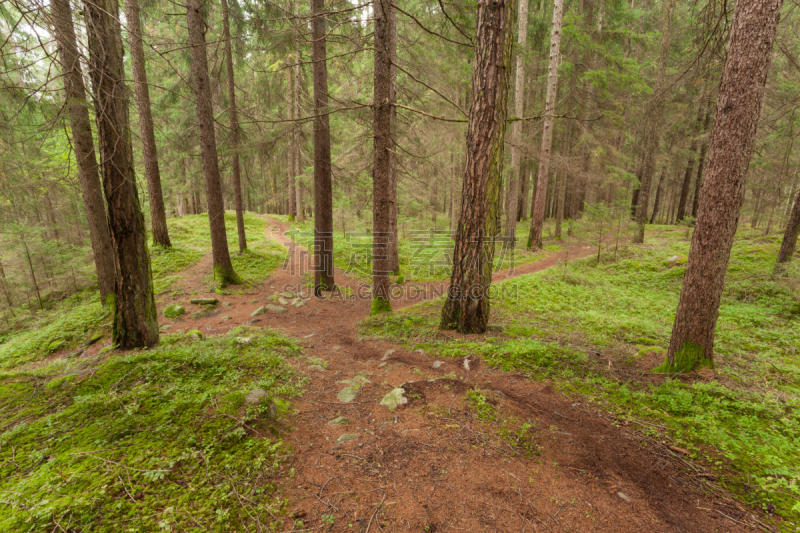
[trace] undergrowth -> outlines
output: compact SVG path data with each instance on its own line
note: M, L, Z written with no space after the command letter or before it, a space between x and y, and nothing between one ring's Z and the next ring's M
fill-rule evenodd
M284 504L275 489L288 450L278 435L279 418L291 409L288 399L298 394L302 384L286 361L301 352L294 342L274 332L241 328L227 335L200 341L175 335L163 337L160 347L143 351L111 354L31 371L0 373L0 531L95 531L99 532L179 530L227 531L270 531ZM247 393L258 388L264 391L263 399L248 406Z
M800 345L797 259L782 278L771 275L781 238L741 230L733 247L719 318L715 348L717 370L713 377L656 375L649 372L663 361L678 301L685 265L672 266L668 259L689 253L685 231L651 226L644 246L621 248L614 262L611 248L602 252L599 265L595 257L504 282L504 298L492 301L492 322L505 326L503 334L466 341L437 334L441 300L418 305L393 315L368 318L362 326L362 334L384 337L443 356L459 357L479 353L489 365L553 381L560 388L584 395L621 416L644 421L644 430L673 440L712 467L723 484L752 505L777 510L793 530L800 520L800 363L796 355Z

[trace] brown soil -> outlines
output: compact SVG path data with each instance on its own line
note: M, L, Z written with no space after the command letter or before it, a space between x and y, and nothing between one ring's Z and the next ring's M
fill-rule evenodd
M553 390L549 384L486 368L475 355L467 361L450 359L434 370L432 357L385 341L359 337L357 324L369 314L370 300L356 298L308 299L304 306L251 318L250 314L276 291L297 290L303 274L290 268L277 271L263 286L247 289L241 294L219 297L222 303L207 318L189 319L196 306L188 304L188 293L209 290L203 279L211 270L209 257L186 272L183 297L168 296L159 300L159 309L178 300L186 305L188 314L178 320L162 320L170 332L196 329L216 335L243 324L276 329L301 341L306 357L296 364L309 378L307 392L294 403L297 413L285 438L294 451L284 489L290 507L282 531L324 531L357 532L402 531L429 532L460 531L734 532L756 530L761 524L755 514L726 495L698 465L687 463L665 444L647 438L603 411ZM538 271L562 262L565 251L517 268L514 276ZM358 374L369 380L351 403L341 403L336 396ZM393 412L378 403L390 390L402 386L408 402ZM285 243L285 225L270 218L269 238ZM360 284L336 270L337 285L357 291ZM466 393L474 389L487 400L487 410L479 410ZM405 296L392 304L397 309L419 302ZM572 247L570 258L592 254L592 249ZM327 424L339 415L348 418L349 426ZM321 361L327 370L310 368ZM353 439L336 443L346 433ZM441 292L445 283L433 284Z

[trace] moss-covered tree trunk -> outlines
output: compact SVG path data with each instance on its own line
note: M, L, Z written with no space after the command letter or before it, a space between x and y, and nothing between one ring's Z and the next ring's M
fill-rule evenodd
M205 22L203 18L203 0L187 0L187 24L191 49L190 53L192 77L203 167L212 247L212 252L215 280L220 287L241 282L233 268L228 248L216 140L214 126L211 89L209 81L205 34Z
M147 78L138 0L124 0L125 11L131 54L132 71L134 83L134 93L139 113L139 121L146 180L148 189L153 243L159 245L167 247L171 246L166 220L165 206L163 196L158 158Z
M752 154L767 76L769 71L782 0L740 0L735 7L727 56L724 66L717 104L716 120L711 134L706 170L695 229L692 239L685 276L666 360L660 370L675 372L691 371L701 366L713 367L714 338L725 275L744 195L745 180Z
M234 189L234 203L236 215L239 252L244 252L247 247L243 213L243 205L239 151L239 129L234 78L232 45L230 32L229 9L227 0L221 0L223 20L223 39L225 43L225 57L228 91L228 98L230 133L230 142L232 154L232 174Z
M57 41L65 91L66 106L72 135L72 145L75 155L84 208L87 218L91 245L97 273L100 296L105 305L106 299L114 290L115 269L114 258L108 221L94 145L89 109L77 47L71 8L68 0L51 0L51 14L55 37Z
M794 203L785 231L783 239L777 260L778 265L791 261L792 257L795 253L797 240L800 229L800 193L798 193Z
M444 329L454 329L464 333L485 333L491 308L488 293L491 283L495 245L494 240L500 230L498 212L501 206L500 195L503 171L509 76L512 43L514 0L478 0L477 19L472 84L473 103L470 112L467 137L467 155L462 194L462 207L457 228L450 287L442 312L440 327Z
M328 91L326 29L324 10L324 0L311 0L313 46L312 47L314 108L314 228L315 234L314 249L314 291L317 296L324 290L330 290L334 288L333 239L333 220L330 128L328 112Z
M115 272L113 342L121 348L151 347L159 342L159 333L149 256L146 240L145 220L139 202L128 121L128 95L124 77L123 46L119 21L118 3L113 0L93 0L84 4L88 43L90 73L96 106L96 116L102 175L115 263Z

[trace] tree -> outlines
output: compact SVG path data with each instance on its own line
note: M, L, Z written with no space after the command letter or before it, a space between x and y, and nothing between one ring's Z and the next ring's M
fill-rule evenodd
M138 0L125 0L124 4L132 61L132 71L134 82L134 93L139 113L139 121L146 180L148 188L151 218L151 226L153 243L170 248L171 244L168 232L155 137L149 90L146 71L140 15Z
M105 306L107 296L113 293L115 273L113 250L95 151L88 106L69 0L52 0L51 5L52 22L55 36L58 43L59 55L64 82L66 106L72 133L72 146L75 154L82 197L88 223L90 239L97 273L100 296Z
M800 231L800 193L798 193L794 202L786 228L777 260L776 270L779 270L778 266L790 261L796 250L796 246L798 235Z
M770 66L782 0L742 0L736 4L731 28L729 47L724 66L717 104L716 120L712 130L697 220L691 243L685 276L666 360L660 370L674 372L691 371L701 366L713 367L714 336L727 266L743 200L745 179L752 155L765 85Z
M506 210L506 235L512 240L508 241L514 244L515 240L517 218L519 210L521 172L521 150L523 121L517 120L512 124L511 147L511 167L510 177L507 189ZM518 23L514 102L514 118L522 118L524 113L525 79L524 52L527 40L528 12L528 0L519 0L518 13Z
M187 0L187 22L191 51L191 68L202 159L212 246L212 253L215 278L220 287L242 282L232 267L228 246L225 225L225 217L220 180L220 175L214 126L211 89L209 82L205 35L205 23L203 19L203 0Z
M317 295L323 290L331 290L334 286L333 248L333 207L331 165L331 149L330 128L328 112L328 93L326 29L324 10L324 0L311 0L312 22L312 50L314 106L314 219L315 239L314 243L315 271L314 290Z
M557 91L563 9L563 0L554 0L554 6L551 33L547 88L539 167L535 198L532 213L531 225L527 245L528 250L533 247L542 248L542 234L545 211L545 202L547 193L554 124L554 117Z
M490 308L488 293L491 282L496 238L499 228L500 191L502 182L507 111L508 81L512 43L513 0L479 0L477 8L477 21L472 81L473 104L470 110L467 138L467 155L462 194L463 202L457 229L450 286L442 312L440 327L444 329L455 329L463 333L483 333L487 330Z
M239 126L237 114L233 64L233 59L230 29L228 0L221 0L223 21L223 38L225 42L225 57L228 89L230 129L230 139L232 154L232 172L234 188L234 202L236 214L238 241L240 254L247 249L243 213L243 209L240 162L239 155Z
M390 93L389 102L391 106L390 123L390 135L391 143L389 171L390 206L389 219L390 232L392 236L388 244L389 250L389 267L394 274L399 274L400 269L399 258L399 244L397 199L397 143L396 139L397 111L396 105L397 101L397 36L396 13L394 6L395 0L390 0L390 7L387 12L389 58L390 62Z
M113 0L96 0L84 3L88 42L90 72L96 109L102 175L116 270L114 307L113 342L124 349L152 346L158 343L159 333L149 255L147 247L144 217L139 204L128 121L128 95L124 82L123 46L119 21L118 3Z
M391 135L391 78L390 25L388 19L391 8L391 0L376 0L374 4L375 19L374 32L374 90L373 113L374 135L373 179L373 289L371 315L392 311L389 291L390 287L389 274L392 273L389 252L389 242L392 238L390 225L391 179L390 175L392 142Z

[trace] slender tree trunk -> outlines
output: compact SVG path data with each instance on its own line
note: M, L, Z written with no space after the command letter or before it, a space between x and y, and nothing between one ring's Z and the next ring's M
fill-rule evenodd
M650 219L650 224L654 224L659 211L660 203L662 195L662 189L664 186L664 182L667 169L665 164L663 169L657 186L652 215Z
M554 0L554 6L550 45L550 52L547 89L545 105L545 116L543 122L543 129L536 198L533 204L531 226L527 244L527 248L542 248L542 233L546 195L548 188L548 179L553 135L555 106L557 93L558 71L560 60L560 47L562 28L563 0Z
M392 272L389 251L389 242L392 238L390 221L391 199L391 178L390 174L392 145L391 130L391 113L392 107L389 102L391 95L391 62L389 13L392 9L391 0L377 0L373 3L375 16L374 37L375 48L374 57L374 114L373 215L373 289L371 315L392 311L390 299L390 281L389 276Z
M13 310L13 301L11 297L10 292L6 284L6 275L3 266L2 261L0 261L0 286L2 289L10 312L12 316L16 317L16 316Z
M397 144L396 140L397 132L397 109L395 105L397 101L397 32L395 4L395 0L389 0L390 7L386 14L388 27L389 48L390 60L390 92L389 103L392 107L390 113L390 138L391 142L390 159L390 177L389 181L390 203L389 222L391 238L388 244L389 248L389 268L396 274L400 273L399 253L398 211L397 184Z
M661 49L653 97L649 105L647 121L645 128L644 157L636 214L636 226L633 239L633 243L643 243L649 205L651 183L656 170L656 158L659 146L659 131L662 121L667 63L671 39L673 15L676 0L667 0L666 10L661 42Z
M777 208L782 196L782 187L784 178L789 170L789 158L793 149L794 135L793 131L794 119L794 112L792 112L790 119L789 136L789 140L787 144L787 148L785 152L778 180L777 188L775 192L773 202L768 219L765 235L768 235L771 231L771 226L775 211Z
M247 249L243 212L243 205L239 151L239 127L236 103L231 37L230 31L228 0L221 0L223 24L223 36L225 47L225 59L227 75L230 127L230 138L232 154L232 173L234 189L234 203L236 214L239 251L241 253Z
M700 149L698 169L695 184L695 189L693 198L692 213L692 217L696 219L698 215L699 204L701 197L701 193L704 176L704 172L706 163L706 156L709 144L708 139L702 142ZM705 133L709 129L711 121L711 106L709 103L709 109L706 114L703 130Z
M302 196L302 183L300 176L302 167L300 122L296 122L294 126L294 155L295 159L294 166L295 202L296 217L298 221L304 220L304 214ZM296 42L294 72L293 95L294 119L301 119L301 107L300 103L301 85L301 57L299 39Z
M691 243L687 266L666 362L660 369L671 372L691 371L700 366L713 367L714 337L726 270L743 200L745 179L752 155L766 82L769 71L782 0L740 0L735 7L730 33L729 45L719 90L716 118L710 140L706 176L704 180L697 220Z
M482 333L486 331L490 313L489 289L491 285L496 236L500 232L498 212L501 207L500 187L502 183L508 96L508 79L512 45L514 0L478 0L472 83L473 104L470 110L467 139L467 162L465 168L461 213L457 228L450 287L442 312L440 327L444 329L455 329L463 333Z
M800 229L800 193L798 193L794 202L793 206L785 232L777 260L778 265L791 261L796 249L797 240Z
M677 221L682 221L685 217L688 197L693 174L698 143L696 136L702 128L702 123L704 111L704 107L706 100L704 94L698 110L697 123L697 127L694 134L689 151L689 155L680 194L680 198L677 210Z
M562 224L564 217L564 212L567 189L568 189L569 175L565 173L561 173L561 180L556 184L555 191L555 198L554 198L556 221L554 238L561 239L562 235Z
M143 155L150 207L152 236L154 244L167 247L171 246L166 220L165 206L163 196L149 92L147 78L138 0L125 0L124 4L131 56L135 98L139 112L139 121Z
M113 250L93 140L89 111L80 63L70 5L68 0L51 0L52 23L59 50L59 54L65 89L65 96L72 134L72 144L77 163L79 179L84 207L88 223L90 239L97 273L101 300L105 306L109 294L113 293L115 275Z
M116 269L113 333L114 344L126 349L151 346L158 344L159 334L149 254L146 241L145 221L140 206L133 163L128 117L128 94L124 82L123 46L119 21L118 3L113 0L93 0L84 4L88 40L90 72L94 94L102 174Z
M203 0L187 0L187 21L191 52L191 66L200 141L212 246L212 253L215 278L220 287L242 282L232 267L228 246L218 158L213 116L211 88L209 81L205 34L205 23L203 19Z
M506 225L505 232L512 246L515 246L516 234L516 225L519 213L521 172L521 152L523 121L517 120L512 124L511 141L511 169L506 198ZM518 11L518 23L515 77L514 112L515 119L524 117L525 77L524 54L527 38L528 12L528 0L519 0Z
M332 290L334 286L333 244L333 217L331 163L331 145L329 119L327 114L328 100L326 33L325 16L319 14L324 12L324 0L311 0L312 28L313 91L314 95L314 218L315 239L314 246L314 291L317 296L324 290Z

